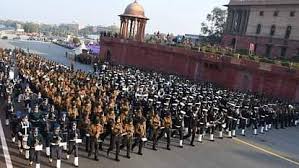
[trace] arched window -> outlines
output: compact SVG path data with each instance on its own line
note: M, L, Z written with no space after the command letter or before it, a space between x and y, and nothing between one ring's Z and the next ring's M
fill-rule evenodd
M273 25L271 26L270 35L273 36L275 35L276 27L277 26Z
M289 38L291 34L292 27L291 26L287 26L285 37L285 39L289 39Z
M261 26L262 28L261 24L259 24L257 25L256 34L260 34L261 32Z

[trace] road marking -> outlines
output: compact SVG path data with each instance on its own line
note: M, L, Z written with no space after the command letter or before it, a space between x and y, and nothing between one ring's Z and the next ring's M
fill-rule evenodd
M5 159L6 165L7 168L13 168L9 152L5 137L1 121L0 119L0 134L2 146L3 151Z
M299 166L299 162L289 159L283 156L278 154L265 149L252 144L237 138L232 138L236 141L242 143L256 149L271 155L287 161Z

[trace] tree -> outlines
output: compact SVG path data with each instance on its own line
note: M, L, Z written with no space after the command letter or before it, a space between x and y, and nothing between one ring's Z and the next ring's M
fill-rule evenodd
M224 31L224 27L226 23L227 12L224 10L218 7L216 7L207 15L207 19L206 17L207 22L205 22L201 23L201 30L204 35L207 35L207 40L212 43L220 43L221 39L222 36Z
M32 33L40 31L39 30L39 25L34 23L28 22L30 23L25 23L23 26L25 32L28 33Z
M73 42L75 45L79 45L80 43L80 39L76 37L73 38Z

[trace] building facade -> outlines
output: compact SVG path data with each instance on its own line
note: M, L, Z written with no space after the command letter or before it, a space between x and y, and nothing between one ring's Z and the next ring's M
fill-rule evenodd
M222 42L226 46L237 49L251 49L255 54L271 58L283 57L288 58L296 56L299 56L299 0L231 0L227 6L228 8L228 17Z

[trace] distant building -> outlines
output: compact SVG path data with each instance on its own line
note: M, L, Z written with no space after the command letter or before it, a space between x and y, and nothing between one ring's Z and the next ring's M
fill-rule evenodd
M231 0L227 6L228 8L228 15L227 24L225 28L225 33L222 41L223 45L238 49L249 49L250 47L258 55L269 57L288 57L299 56L299 0Z
M185 38L191 40L193 44L194 43L201 43L203 41L204 37L204 36L197 35L191 34L185 34Z

